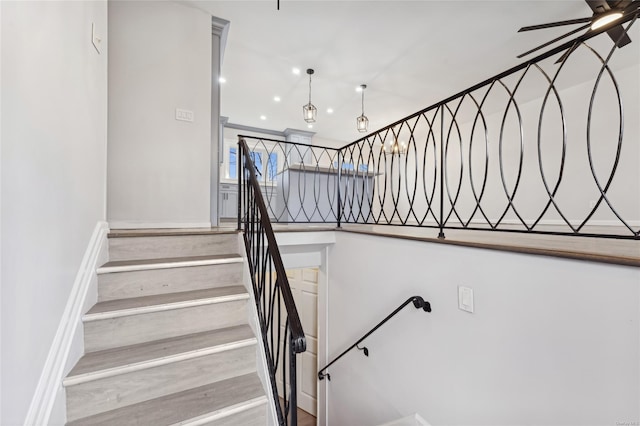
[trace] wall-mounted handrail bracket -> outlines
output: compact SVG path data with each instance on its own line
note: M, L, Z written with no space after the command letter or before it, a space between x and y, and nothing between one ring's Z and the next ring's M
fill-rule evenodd
M364 352L365 356L369 357L369 352L367 347L360 348L358 345L389 320L410 303L412 303L416 309L421 309L427 312L431 312L431 307L430 303L419 296L411 296L390 314L380 322L362 337L329 363L324 367L318 371L318 379L322 381L325 377L330 381L330 375L323 372L326 370L338 360L354 348L356 348Z
M363 347L361 348L357 345L356 344L356 348L359 350L364 352L364 355L368 357L369 355L369 351L367 347Z

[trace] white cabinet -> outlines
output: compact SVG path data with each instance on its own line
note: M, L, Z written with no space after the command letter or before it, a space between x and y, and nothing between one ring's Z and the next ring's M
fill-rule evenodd
M237 184L223 183L218 187L220 188L219 195L219 210L221 219L237 218L238 198ZM277 208L277 194L274 186L270 185L260 185L260 186L269 215L273 220L275 212Z
M233 184L220 184L220 204L220 218L237 218L237 210L238 198L237 185Z

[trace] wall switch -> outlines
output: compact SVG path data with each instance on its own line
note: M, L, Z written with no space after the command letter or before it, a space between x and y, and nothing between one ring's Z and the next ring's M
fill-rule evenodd
M458 286L458 297L459 309L472 313L474 312L474 308L473 289L466 287Z
M193 111L181 109L177 108L175 111L175 119L181 121L193 122L194 120L194 115Z

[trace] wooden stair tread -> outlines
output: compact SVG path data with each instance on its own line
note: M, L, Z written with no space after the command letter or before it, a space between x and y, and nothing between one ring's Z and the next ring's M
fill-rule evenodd
M241 231L234 229L191 228L193 229L177 228L175 229L113 229L107 234L108 238L124 238L145 237L168 236L186 236L209 235L216 235L237 234Z
M106 301L97 303L84 316L83 321L88 321L149 312L154 312L171 309L177 309L182 307L195 306L250 298L244 286L239 285L173 293L146 296Z
M119 272L141 270L181 267L209 265L227 263L242 263L243 257L235 253L224 254L165 258L125 260L111 261L106 263L97 269L97 273L101 274L113 272Z
M242 344L255 344L257 341L249 325L241 325L217 330L203 332L117 348L87 353L77 363L64 381L65 387L88 381L141 369L191 357L200 356L209 353L235 347Z
M251 373L196 388L135 404L114 410L83 418L67 423L70 426L145 425L155 425L188 424L187 420L223 418L226 410L233 408L240 409L244 406L251 407L268 402L261 383L256 373Z

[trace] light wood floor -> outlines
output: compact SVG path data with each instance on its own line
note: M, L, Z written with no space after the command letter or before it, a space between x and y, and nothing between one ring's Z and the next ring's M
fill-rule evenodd
M438 229L398 226L344 224L341 230L355 232L359 232L449 244L456 244L493 249L571 258L633 266L640 266L640 240L622 240L606 238L564 236L487 231L455 230L446 230L446 239L437 240ZM338 230L334 224L299 224L273 224L274 232L311 232ZM185 229L148 229L144 230L111 230L120 235L184 233ZM235 229L235 221L223 221L220 227L192 229L188 232L229 232ZM602 229L593 227L583 232L603 233L601 232L616 233L616 228ZM549 227L548 231L554 231L554 227Z
M316 426L316 417L305 411L297 407L297 422L298 426ZM279 397L281 408L283 408L284 404L284 400Z
M298 411L298 426L316 426L316 417L313 416L305 411L298 408L297 413Z

